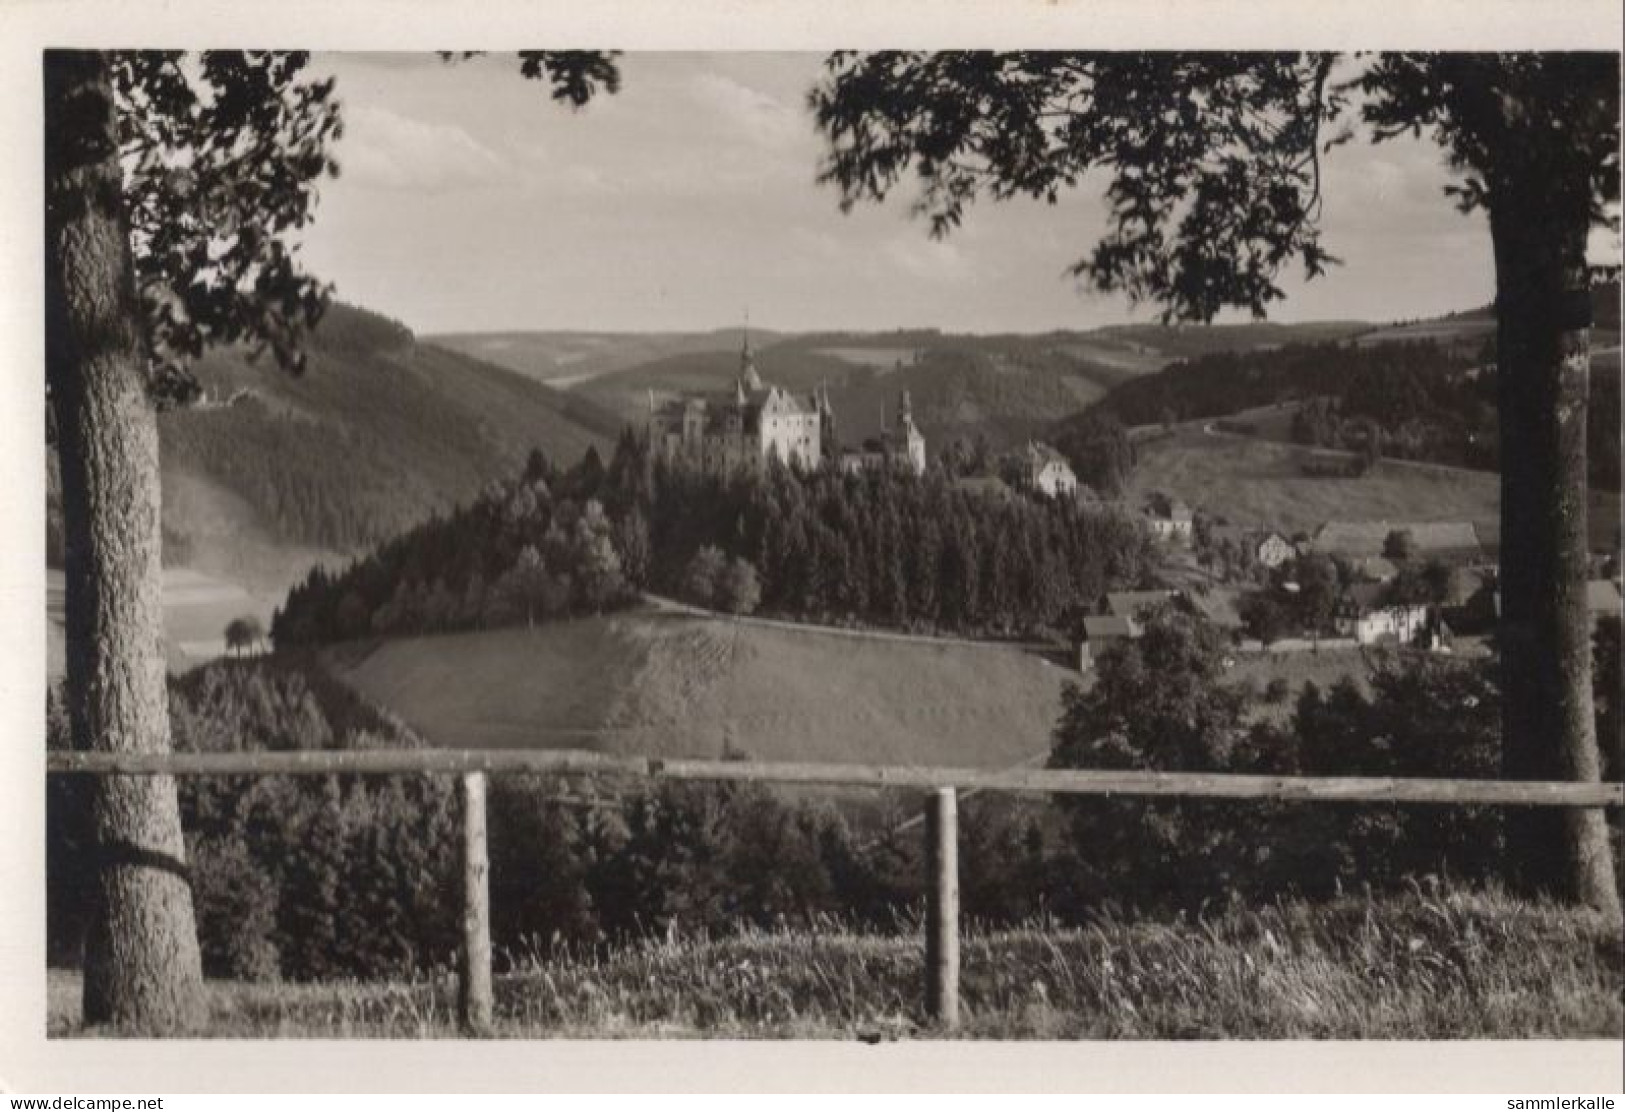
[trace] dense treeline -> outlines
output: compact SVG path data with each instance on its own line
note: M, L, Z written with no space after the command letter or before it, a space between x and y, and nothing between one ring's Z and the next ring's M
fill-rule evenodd
M600 611L624 603L643 587L734 610L745 596L753 609L796 619L973 634L1016 635L1061 628L1076 609L1092 607L1106 589L1142 581L1151 571L1151 544L1137 525L1121 517L1084 510L1067 501L988 498L960 490L941 472L798 473L780 466L722 471L652 457L644 440L628 431L606 469L592 452L572 471L560 474L538 454L518 479L492 487L468 506L419 526L336 574L318 568L292 592L273 621L272 637L280 647L370 635L497 626ZM697 555L710 548L744 586L719 593L714 581L696 593L692 574Z
M746 924L771 925L837 913L880 925L918 892L918 872L888 839L862 840L831 802L785 803L761 787L670 784L640 787L541 777L498 777L489 794L493 937L498 955L580 946L652 932L733 931ZM206 972L213 977L295 980L400 976L450 966L459 936L455 799L447 778L410 776L184 778L179 786L189 869ZM339 749L417 746L417 738L303 660L284 656L212 664L171 682L171 705L178 751ZM86 778L51 779L47 810L47 954L54 965L78 965L95 865ZM68 746L66 725L54 693L47 718L50 747Z
M655 461L649 468L650 584L679 594L692 555L707 544L752 563L760 577L760 610L800 618L908 629L1001 635L1035 633L1059 627L1073 608L1092 606L1106 589L1139 582L1151 572L1151 544L1136 524L1118 516L1081 509L1072 501L991 498L958 489L940 470L919 477L900 471L798 475L785 468L723 474Z
M1289 344L1277 349L1248 352L1219 352L1175 363L1162 371L1121 384L1090 410L1111 413L1128 426L1218 418L1243 409L1314 397L1338 397L1373 418L1410 412L1398 406L1398 398L1430 400L1442 381L1458 376L1478 362L1472 356L1425 342L1398 342L1369 346L1347 343ZM1397 401L1391 409L1386 400L1391 395Z
M523 472L511 482L493 484L471 504L418 525L335 574L317 566L291 593L272 619L271 636L279 648L374 635L422 633L522 624L573 614L600 612L627 603L642 583L647 563L646 530L637 511L629 507L612 519L597 496L606 485L602 463L592 448L575 469L562 475L538 452L534 451Z
M1363 346L1353 343L1293 344L1267 351L1214 353L1174 364L1160 372L1125 382L1083 413L1060 422L1050 435L1078 468L1098 469L1103 421L1140 425L1214 419L1223 430L1247 434L1247 426L1220 420L1241 410L1283 403L1295 404L1291 433L1298 443L1356 451L1370 459L1383 456L1491 470L1499 467L1499 434L1493 336L1475 350L1425 341L1397 341ZM1620 375L1618 357L1594 358L1588 414L1588 462L1591 484L1605 489L1620 489Z
M748 926L816 926L833 916L865 927L890 928L923 898L922 838L906 812L869 794L786 798L758 785L628 784L581 777L495 777L489 795L493 943L499 956L589 946L635 936L726 935ZM1200 914L1204 908L1295 895L1320 898L1351 889L1392 890L1428 876L1470 883L1493 879L1502 867L1500 816L1494 809L1112 799L1051 802L991 794L963 800L960 835L961 900L966 917L997 926L1045 917L1073 925L1112 907L1140 914ZM188 777L179 785L204 959L211 977L299 979L397 976L449 966L458 940L455 799L443 777ZM1251 692L1223 682L1224 639L1198 618L1169 611L1149 618L1144 636L1102 655L1093 687L1069 692L1052 751L1052 766L1299 774L1487 777L1497 772L1499 695L1490 664L1402 658L1377 671L1367 695L1351 682L1303 690L1288 723L1254 722ZM171 683L177 747L183 750L394 747L419 744L409 732L295 655L211 664ZM76 963L93 869L85 778L52 777L47 808L47 929L51 961ZM1599 725L1618 723L1607 679L1598 686ZM1618 623L1598 642L1599 665L1618 658ZM60 709L53 701L48 744L67 745ZM1619 751L1607 752L1607 775L1619 776Z
M1249 690L1223 681L1228 644L1218 630L1195 616L1167 607L1147 619L1142 636L1103 653L1090 689L1068 688L1050 762L1055 767L1298 775L1493 778L1500 769L1500 694L1494 661L1456 661L1401 653L1380 662L1367 694L1349 677L1324 690L1306 683L1286 725L1257 720ZM1310 806L1252 801L1077 800L1061 802L1078 855L1069 895L1058 902L1082 909L1111 899L1145 910L1191 911L1216 901L1269 899L1288 894L1322 898L1355 886L1383 890L1424 876L1479 883L1504 875L1503 811L1489 807ZM1611 678L1599 672L1594 694L1599 729L1618 723ZM1618 623L1596 638L1599 666L1618 661ZM1620 767L1618 747L1604 747L1604 768L1614 776ZM1622 835L1619 815L1611 819L1616 844Z

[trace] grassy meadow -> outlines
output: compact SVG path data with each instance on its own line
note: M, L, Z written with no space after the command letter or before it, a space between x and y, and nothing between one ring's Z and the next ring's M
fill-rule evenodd
M1327 520L1467 521L1476 525L1486 544L1493 544L1499 533L1499 476L1493 473L1383 459L1361 478L1321 478L1304 474L1305 463L1350 457L1344 453L1252 438L1204 432L1200 425L1183 426L1172 435L1143 441L1129 491L1130 498L1141 498L1154 489L1178 497L1236 525L1269 527L1289 533L1312 532ZM1594 543L1609 548L1621 521L1617 492L1592 491L1589 519Z
M1081 930L1040 925L1005 931L967 930L962 943L962 1037L1009 1039L1441 1039L1620 1038L1624 1032L1625 959L1618 932L1588 913L1482 893L1417 888L1407 895L1379 900L1350 896L1320 906L1297 902L1230 908L1190 922L1139 922L1108 916ZM730 937L640 941L601 953L507 955L495 982L495 1035L518 1038L719 1038L886 1039L936 1036L922 1013L922 943L917 929L902 923L896 935L859 934L830 923ZM455 979L447 975L410 984L211 984L210 1035L220 1037L455 1037ZM48 986L48 1032L55 1037L117 1033L80 1026L77 974L52 970Z
M338 676L374 703L388 707L433 744L446 747L589 747L589 742L613 752L661 757L747 755L754 759L1005 767L1047 752L1064 682L1077 674L1014 647L867 639L809 629L784 629L642 609L614 615L519 628L400 639L336 647L325 655Z

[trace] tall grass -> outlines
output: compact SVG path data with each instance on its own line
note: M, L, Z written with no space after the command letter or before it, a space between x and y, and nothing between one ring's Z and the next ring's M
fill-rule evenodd
M1083 929L1058 929L1039 921L1015 930L966 929L962 946L962 1035L975 1038L1092 1039L1248 1039L1619 1038L1624 1032L1625 961L1619 933L1588 912L1489 894L1417 889L1404 896L1232 908L1194 920L1156 923L1105 915ZM922 1016L922 944L917 931L861 935L834 921L801 928L746 932L726 938L649 939L604 952L568 951L512 956L496 983L497 1035L509 1037L910 1038L934 1035ZM404 984L212 985L212 1034L249 1037L454 1037L454 980L447 973ZM55 1035L108 1033L77 1027L77 978L55 975L49 1029Z

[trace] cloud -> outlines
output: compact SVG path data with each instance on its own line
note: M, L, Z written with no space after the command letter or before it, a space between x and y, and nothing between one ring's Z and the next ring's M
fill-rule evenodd
M948 284L966 283L976 277L976 271L967 255L954 242L929 240L922 228L915 226L902 235L888 240L883 247L884 259L911 279Z
M689 84L690 91L702 110L714 114L752 143L762 148L783 148L806 142L811 134L807 124L796 111L773 96L720 73L706 72L695 75Z
M344 178L357 184L387 190L435 192L493 184L513 177L513 164L458 126L410 118L380 107L361 105L346 110L344 135L336 150Z

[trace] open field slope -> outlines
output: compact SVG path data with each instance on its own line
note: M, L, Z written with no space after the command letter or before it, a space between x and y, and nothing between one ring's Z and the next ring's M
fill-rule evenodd
M769 628L669 612L641 610L610 616L524 628L342 645L326 653L335 673L366 697L401 717L433 744L448 747L598 748L615 753L714 758L735 753L757 759L1005 767L1046 754L1068 671L1015 648L855 638L847 635Z
M1207 431L1199 426L1185 426L1168 436L1141 441L1129 493L1135 499L1155 490L1184 499L1193 506L1237 525L1273 528L1287 533L1310 532L1328 520L1464 521L1477 525L1482 543L1494 547L1499 537L1499 476L1494 473L1384 459L1361 478L1322 478L1304 474L1305 463L1350 458L1348 454ZM1589 509L1593 546L1610 547L1620 525L1618 494L1593 490Z
M962 946L962 1026L968 1039L1620 1039L1625 981L1617 933L1590 914L1474 893L1419 894L1388 899L1235 908L1171 926L1109 917L1084 930L1045 928L966 933ZM495 979L495 1033L498 1037L659 1038L937 1038L922 1014L920 938L856 934L832 922L819 928L747 934L729 939L648 940L607 952L526 959ZM449 978L414 984L210 984L210 1035L220 1037L445 1037L455 1035L454 987ZM54 970L49 974L47 1032L53 1037L102 1034L80 1026L78 974Z

